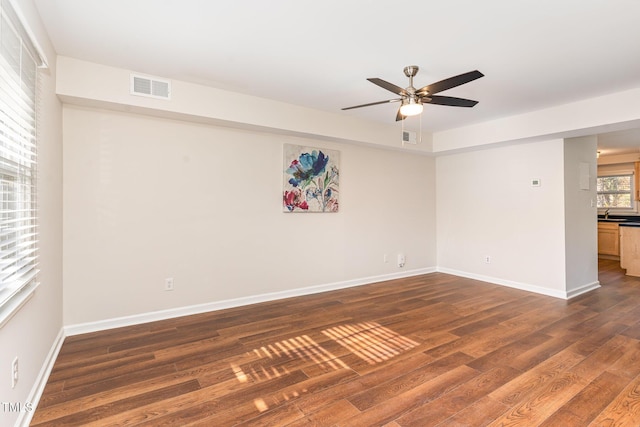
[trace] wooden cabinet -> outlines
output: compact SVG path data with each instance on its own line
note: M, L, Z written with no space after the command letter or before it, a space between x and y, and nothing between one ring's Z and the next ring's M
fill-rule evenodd
M620 256L620 246L619 227L618 223L598 222L598 254L603 255Z
M627 275L636 276L640 276L640 227L620 227L621 253L621 267L627 270Z

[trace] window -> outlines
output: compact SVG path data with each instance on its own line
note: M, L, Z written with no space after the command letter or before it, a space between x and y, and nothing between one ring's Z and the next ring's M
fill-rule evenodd
M0 0L0 324L16 307L16 301L24 300L18 297L37 286L38 263L37 259L38 249L36 182L36 89L41 58L32 44L15 11L7 0Z
M631 209L633 201L632 195L633 193L633 174L623 175L603 176L597 178L597 208L618 208Z

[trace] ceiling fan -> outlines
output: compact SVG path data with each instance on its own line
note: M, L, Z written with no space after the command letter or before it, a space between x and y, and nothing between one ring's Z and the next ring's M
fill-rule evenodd
M423 108L423 104L432 104L461 107L472 107L478 103L477 101L461 98L445 96L437 96L435 94L472 81L484 76L482 73L476 70L445 79L418 89L413 87L413 78L419 70L418 66L412 65L404 68L404 73L409 79L409 86L406 88L402 88L379 78L368 78L367 80L400 96L399 98L342 108L342 110L347 110L381 104L396 102L402 102L396 116L396 121L403 120L408 116L416 115L421 113Z

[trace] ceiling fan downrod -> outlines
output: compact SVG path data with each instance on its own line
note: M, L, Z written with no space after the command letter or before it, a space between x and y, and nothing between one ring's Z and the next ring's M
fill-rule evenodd
M407 91L411 94L415 93L415 89L413 86L413 77L418 73L419 69L419 67L415 65L409 65L411 66L407 66L403 69L405 76L409 77L409 88L408 86Z

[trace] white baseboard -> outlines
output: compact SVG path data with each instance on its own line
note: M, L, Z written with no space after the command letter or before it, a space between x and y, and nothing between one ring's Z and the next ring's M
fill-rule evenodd
M65 336L64 329L61 328L51 347L51 348L44 362L29 394L27 401L33 405L33 411L21 411L17 421L15 425L27 427L31 421L36 408L39 402L47 382L63 343Z
M308 287L232 299L202 304L157 311L97 321L65 326L64 331L66 336L69 336L150 322L230 308L287 298L307 295L363 285L402 278L437 272L436 267L430 267L403 271L395 273L374 276Z
M534 285L518 282L506 280L498 278L470 273L453 269L438 267L436 271L444 273L486 282L499 285L513 288L566 300L600 287L600 285L598 281L585 285L577 289L568 292L559 290L555 290Z
M571 290L567 292L566 291L567 297L566 299L570 299L595 289L600 288L600 284L599 280L591 283L582 286L576 289Z

